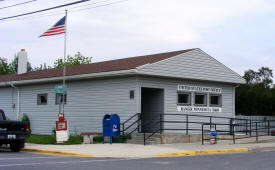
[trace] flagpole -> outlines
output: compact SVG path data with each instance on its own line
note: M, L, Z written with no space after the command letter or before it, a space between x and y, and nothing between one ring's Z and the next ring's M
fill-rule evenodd
M64 51L63 66L63 86L65 86L65 85L66 81L65 83L66 69L66 49L67 33L67 10L65 10L65 27L64 42ZM64 110L65 98L65 94L63 93L62 108L62 112L64 115Z

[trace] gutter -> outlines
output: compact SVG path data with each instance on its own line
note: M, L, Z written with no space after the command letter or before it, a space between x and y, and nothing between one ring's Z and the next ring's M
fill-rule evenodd
M12 88L18 89L17 90L18 93L17 98L17 122L19 120L20 116L20 88L15 86L13 85L15 84L10 84Z

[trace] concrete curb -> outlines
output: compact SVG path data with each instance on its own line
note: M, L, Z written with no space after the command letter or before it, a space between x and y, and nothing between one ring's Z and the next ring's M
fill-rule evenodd
M47 154L62 155L68 156L83 157L94 157L93 155L87 154L76 153L70 152L61 151L53 150L39 149L29 148L26 148L22 149L22 151L33 152L35 152Z
M225 149L209 150L198 150L182 152L169 153L161 154L156 155L159 157L179 156L194 155L211 154L229 153L236 152L247 152L250 150L247 148L236 148L232 149Z

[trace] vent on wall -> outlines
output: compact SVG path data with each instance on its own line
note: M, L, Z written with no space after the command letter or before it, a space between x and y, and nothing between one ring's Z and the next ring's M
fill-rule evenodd
M134 90L130 90L130 99L134 99Z

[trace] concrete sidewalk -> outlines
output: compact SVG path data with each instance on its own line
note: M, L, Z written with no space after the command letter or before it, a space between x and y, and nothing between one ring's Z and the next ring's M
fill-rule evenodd
M209 142L205 142L205 145L201 145L201 143L193 143L189 144L185 143L169 144L149 145L127 144L92 144L70 145L48 145L30 144L26 144L25 151L34 151L48 153L54 153L54 152L66 155L85 156L101 157L124 158L145 158L161 156L172 156L187 155L204 154L211 153L209 154L218 153L238 152L249 151L270 150L275 149L275 137L268 137L267 140L262 140L266 143L251 143L231 144L228 142L220 142L215 145L210 145Z

